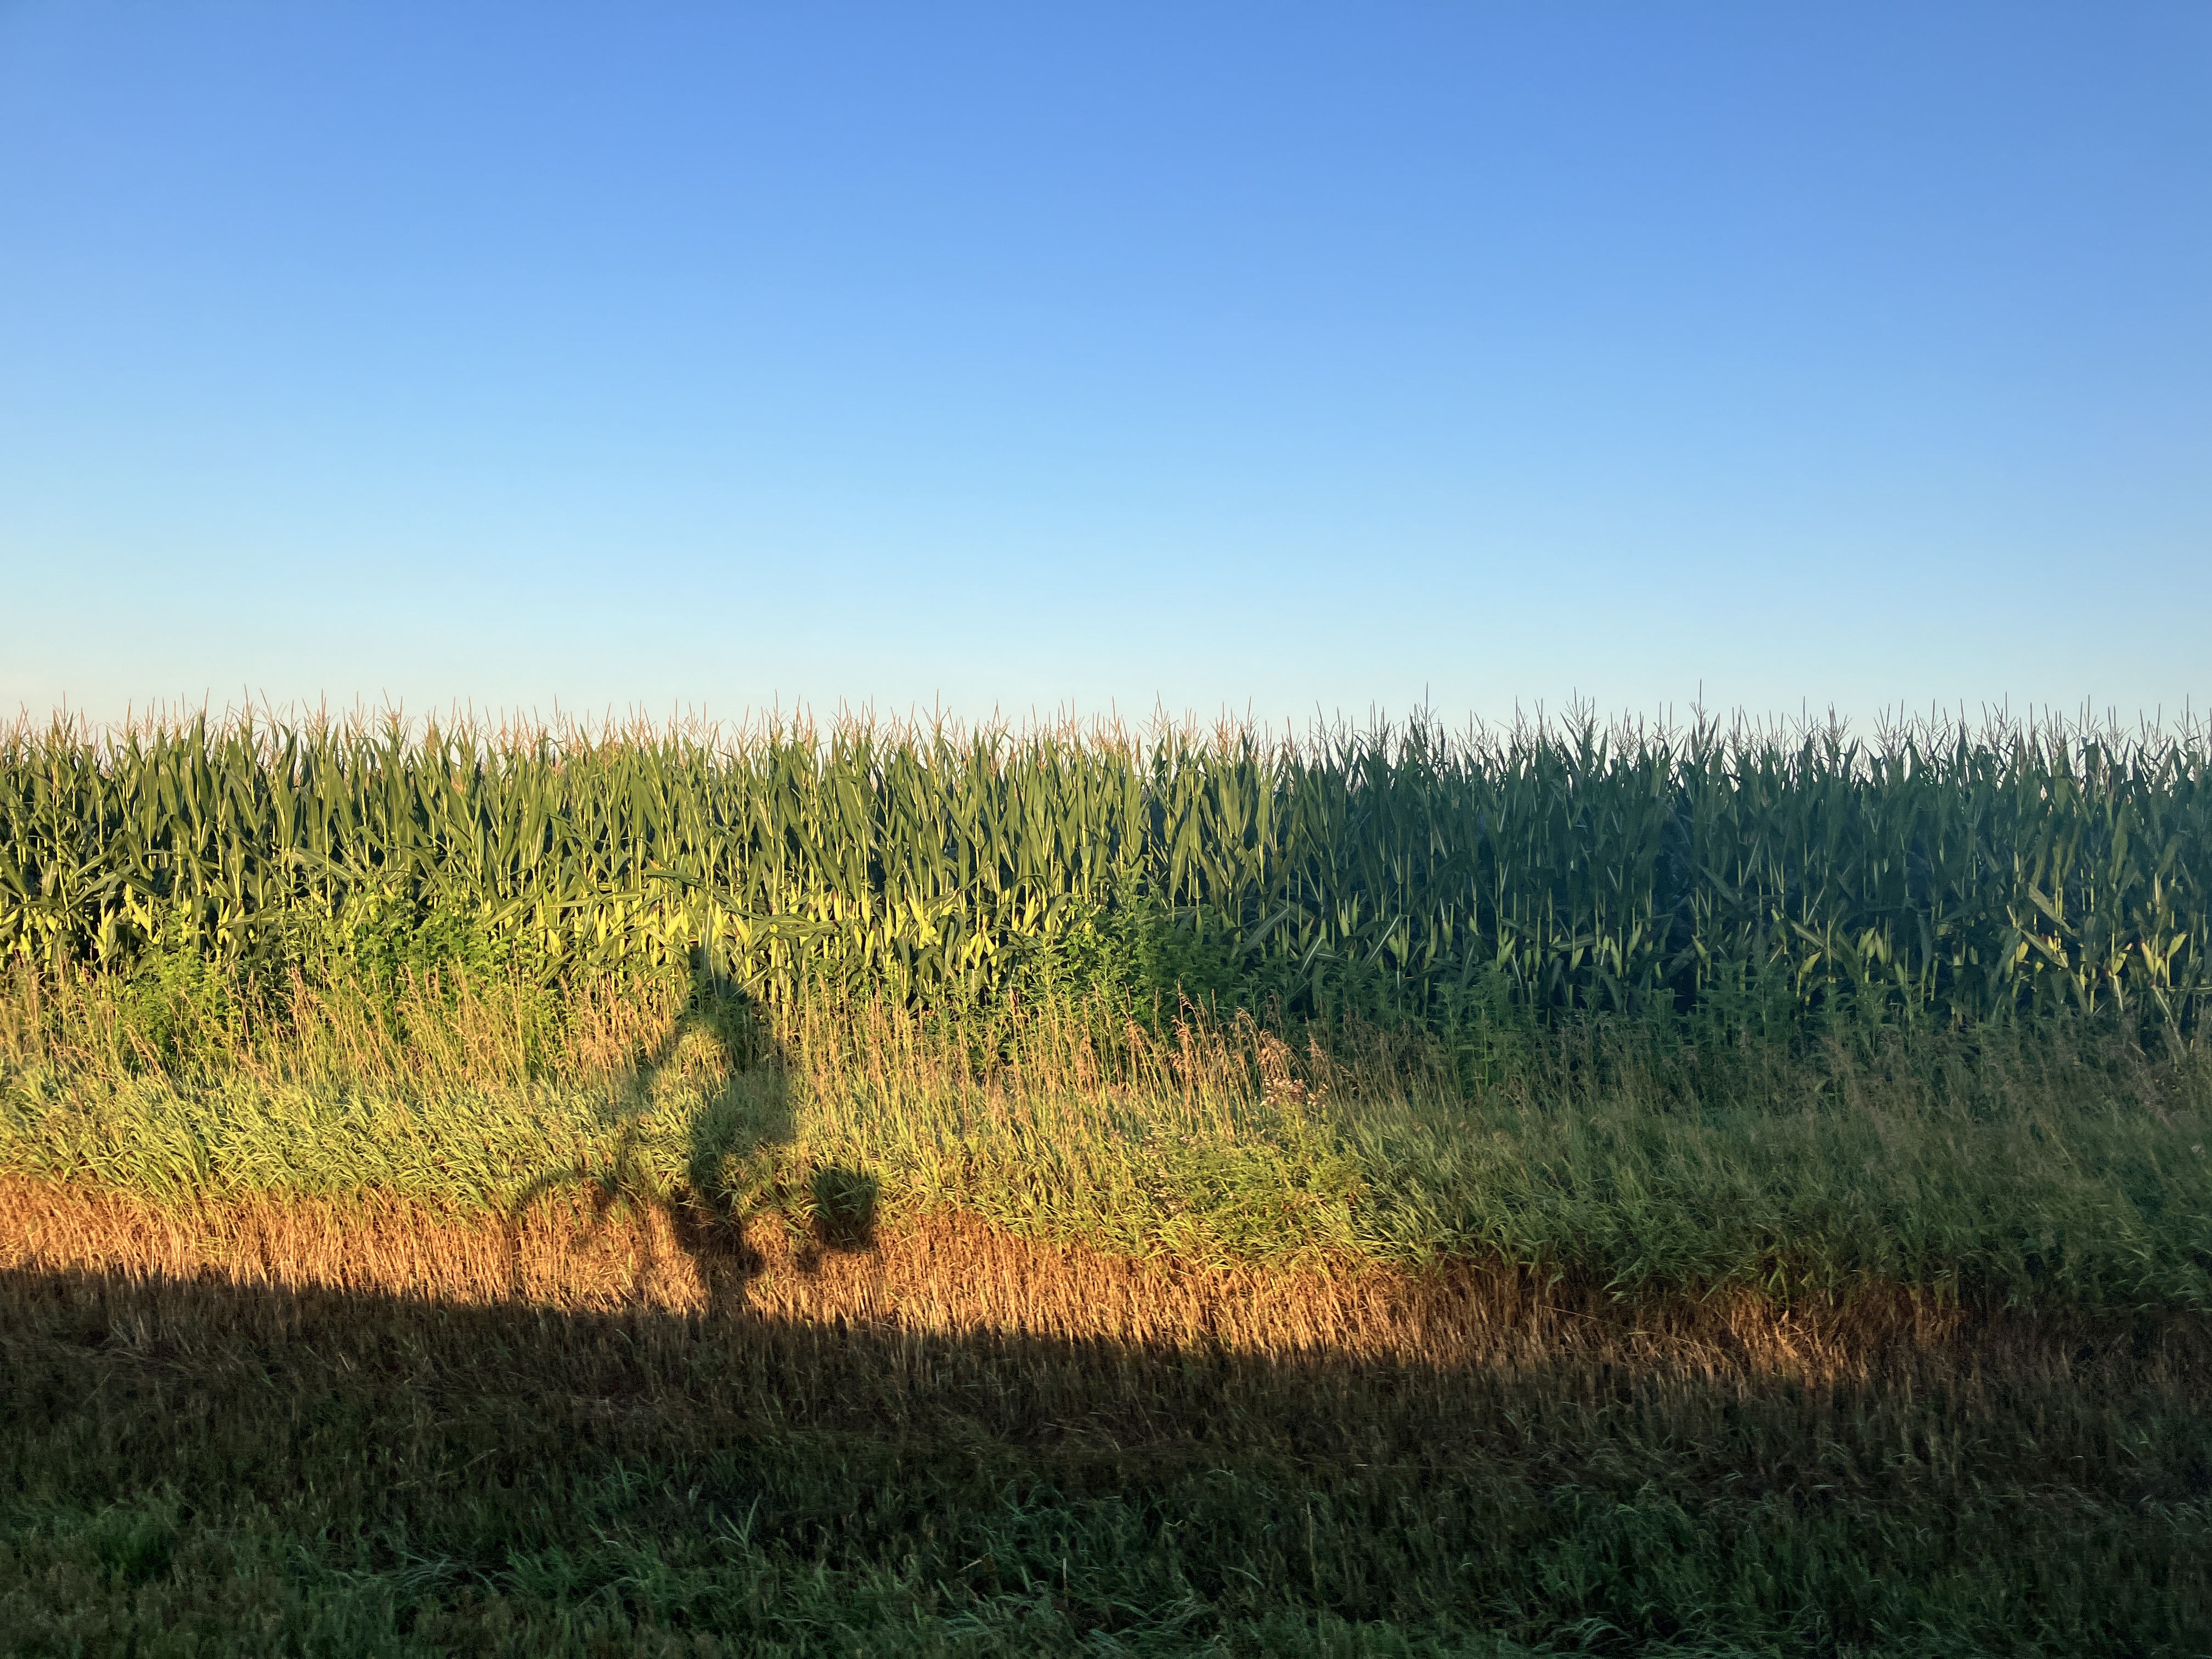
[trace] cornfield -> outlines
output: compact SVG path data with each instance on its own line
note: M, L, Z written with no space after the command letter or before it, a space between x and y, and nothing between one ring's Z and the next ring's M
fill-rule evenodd
M1251 730L966 729L878 724L533 729L205 717L99 734L58 721L0 734L0 955L39 969L70 964L122 971L167 954L243 965L381 928L446 933L555 975L574 968L702 971L777 1004L827 993L967 1006L1073 979L1264 1001L1304 1014L1345 1007L1445 1022L1480 1007L1667 1014L1734 1005L1787 1019L1844 1008L1884 1018L1982 1019L2070 1008L2193 1023L2212 988L2212 803L2202 732L1918 726L1863 742L1837 728L1526 726L1451 735L1430 723L1278 739Z

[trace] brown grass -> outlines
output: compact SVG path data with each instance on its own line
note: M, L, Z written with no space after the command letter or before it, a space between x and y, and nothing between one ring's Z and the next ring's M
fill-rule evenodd
M1445 1370L1533 1371L1620 1366L1718 1380L1782 1376L1836 1384L1936 1370L2063 1384L2070 1368L2118 1361L2155 1392L2201 1398L2212 1389L2212 1326L2186 1312L2109 1316L1968 1306L1901 1287L1778 1308L1751 1291L1622 1301L1589 1284L1544 1283L1523 1270L1463 1261L1419 1273L1353 1262L1310 1271L1195 1267L1016 1239L963 1218L939 1218L840 1249L774 1218L739 1225L704 1221L678 1207L550 1199L515 1221L388 1199L209 1203L179 1211L122 1194L0 1178L0 1268L282 1291L331 1291L467 1306L751 1319L948 1338L1000 1336L1220 1352L1258 1358L1324 1358Z

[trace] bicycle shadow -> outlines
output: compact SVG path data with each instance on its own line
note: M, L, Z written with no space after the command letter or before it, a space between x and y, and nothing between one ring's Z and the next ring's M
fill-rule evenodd
M763 1220L780 1226L797 1271L810 1275L831 1255L867 1254L876 1249L879 1182L870 1172L842 1165L813 1165L799 1153L795 1073L769 1011L695 954L686 1001L660 1042L610 1079L606 1115L617 1131L610 1155L598 1163L548 1173L526 1185L507 1206L508 1242L520 1291L523 1223L532 1207L567 1189L586 1199L594 1229L642 1219L647 1235L687 1257L709 1318L740 1312L768 1261L749 1237ZM645 1124L672 1109L685 1113L681 1176L670 1182L665 1130L649 1138ZM636 1264L633 1295L650 1300L650 1282L665 1271L650 1249Z

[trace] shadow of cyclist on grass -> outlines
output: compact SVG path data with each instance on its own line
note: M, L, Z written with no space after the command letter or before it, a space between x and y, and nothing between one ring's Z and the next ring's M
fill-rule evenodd
M654 1218L695 1267L709 1316L741 1310L764 1259L746 1242L748 1223L779 1216L799 1235L796 1262L802 1273L813 1271L825 1252L866 1252L875 1248L878 1182L865 1171L836 1166L805 1169L790 1156L798 1139L793 1073L769 1011L695 953L687 1000L662 1040L618 1079L605 1110L617 1130L611 1152L595 1164L549 1173L527 1185L509 1207L510 1231L520 1288L522 1218L538 1200L562 1190L579 1191L589 1200L596 1226L622 1216ZM650 1146L645 1122L673 1095L686 1110L682 1176L668 1180L666 1145ZM641 1263L634 1291L643 1297L653 1268Z

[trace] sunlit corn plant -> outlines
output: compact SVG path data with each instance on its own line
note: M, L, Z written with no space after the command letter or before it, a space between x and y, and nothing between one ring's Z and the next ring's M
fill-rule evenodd
M2063 1009L2193 1026L2207 996L2212 811L2203 731L1916 725L1860 741L1839 728L1601 726L1591 720L1449 734L1430 721L1276 739L1254 729L963 728L871 723L550 728L201 719L98 733L57 721L0 734L0 955L40 970L89 966L132 974L184 957L255 974L393 986L453 962L552 984L579 970L684 974L777 1006L827 994L952 1010L1103 987L1134 994L1449 1024L1490 1014L1615 1013L1794 1026L1809 1020L1978 1021Z

